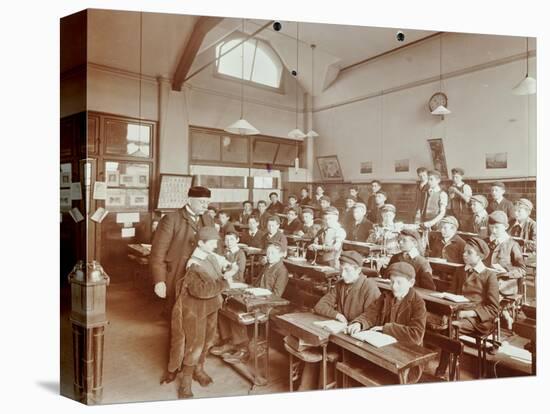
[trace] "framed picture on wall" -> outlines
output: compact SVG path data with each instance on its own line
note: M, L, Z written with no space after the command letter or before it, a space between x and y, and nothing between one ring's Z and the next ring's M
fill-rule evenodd
M338 159L336 155L317 157L317 162L320 172L322 180L331 181L343 181L343 176L341 168Z
M443 142L444 141L440 138L436 139L429 139L428 141L432 159L434 169L440 172L442 178L448 178L448 171Z

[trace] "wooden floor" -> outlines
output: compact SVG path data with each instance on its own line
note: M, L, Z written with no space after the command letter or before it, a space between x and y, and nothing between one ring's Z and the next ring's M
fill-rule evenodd
M159 381L167 361L167 324L160 316L162 303L134 288L130 282L124 283L113 283L108 287L107 308L109 323L105 329L105 347L103 380L104 390L102 402L106 404L139 401L169 400L177 398L177 382L160 386ZM270 384L250 392L249 383L217 357L209 356L206 363L206 370L214 378L214 383L204 389L194 381L193 390L195 398L229 396L281 392L288 391L288 364L287 356L273 347L270 353ZM61 368L64 378L72 378L72 356L71 333L68 309L63 309L61 316ZM461 371L461 380L469 380L474 378L475 360L465 358ZM73 396L72 382L61 382L61 394L68 396ZM68 292L62 290L62 301L68 305ZM436 363L432 362L427 369L431 372L435 371Z

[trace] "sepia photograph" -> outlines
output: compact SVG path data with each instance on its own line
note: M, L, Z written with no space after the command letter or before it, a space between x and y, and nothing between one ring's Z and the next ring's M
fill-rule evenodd
M60 18L61 98L59 163L80 166L71 179L81 187L82 199L73 201L83 216L70 220L70 173L60 175L60 394L88 405L241 396L245 405L259 394L258 407L271 395L336 390L332 398L347 402L345 390L363 388L364 401L388 385L396 397L412 383L420 396L435 394L434 383L446 383L460 397L466 388L453 389L460 382L505 382L501 379L537 376L537 246L537 113L536 76L538 38L519 35L461 32L441 24L435 29L319 23L244 16L198 15L133 10L84 9ZM91 190L97 182L106 182L106 197L92 198ZM475 400L460 400L464 410L476 410ZM193 403L180 401L182 411Z

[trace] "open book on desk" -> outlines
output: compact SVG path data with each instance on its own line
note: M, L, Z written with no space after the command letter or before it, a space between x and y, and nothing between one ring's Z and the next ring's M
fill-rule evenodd
M448 292L431 292L430 295L431 296L443 299L446 299L456 303L465 303L470 302L470 300L464 296L462 295L453 294Z
M347 325L348 324L335 320L326 320L322 321L317 321L313 322L313 324L332 333L332 334L336 334L342 332L346 329Z
M378 348L398 342L395 338L389 335L385 334L381 332L370 330L364 330L366 331L361 331L351 335L354 338L367 343L374 346Z

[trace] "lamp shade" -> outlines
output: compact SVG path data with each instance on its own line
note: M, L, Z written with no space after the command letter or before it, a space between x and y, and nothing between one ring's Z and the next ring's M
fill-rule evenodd
M287 136L290 138L295 139L302 139L306 137L306 136L300 129L296 128L289 132Z
M514 95L528 95L535 94L536 92L536 79L533 78L529 76L527 76L511 90Z
M253 126L247 121L242 118L225 128L224 131L234 134L243 135L255 135L261 132Z
M318 137L319 135L318 133L313 130L309 130L306 135L306 136L311 138Z
M440 105L430 113L433 115L447 115L451 113L450 109L449 111L445 106L442 105Z

